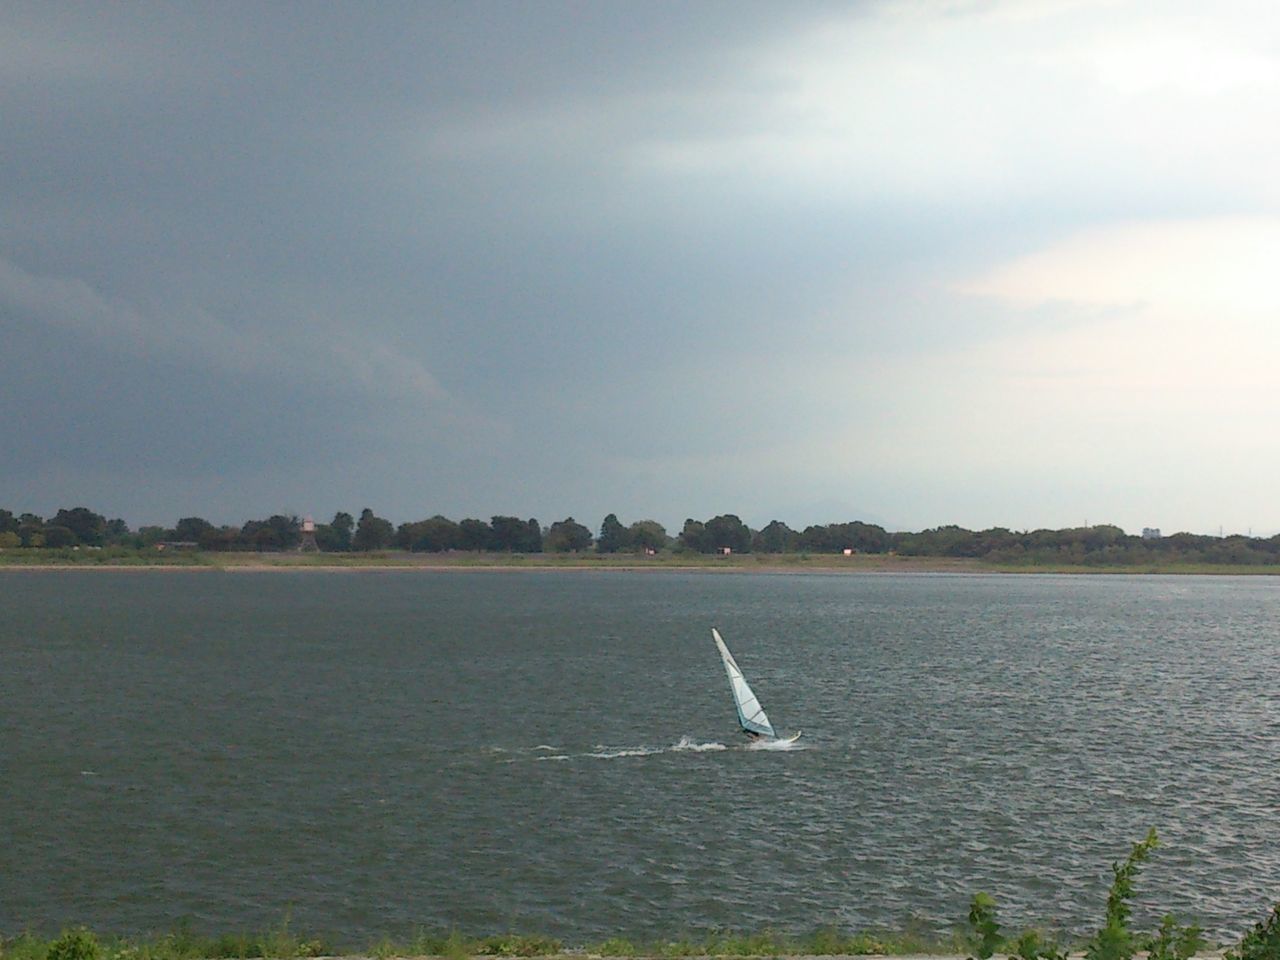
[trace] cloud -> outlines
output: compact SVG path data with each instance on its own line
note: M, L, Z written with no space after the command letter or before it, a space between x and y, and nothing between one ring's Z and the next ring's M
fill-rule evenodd
M999 265L959 287L961 292L994 298L1023 307L1052 301L1096 307L1134 307L1154 315L1220 324L1237 324L1272 318L1280 307L1280 282L1275 278L1274 265L1280 258L1280 217L1226 217L1116 224L1084 231L1043 249Z
M207 311L188 307L175 314L147 314L129 304L109 299L80 279L37 275L0 257L0 306L14 315L91 337L103 348L136 360L174 360L209 368L288 380L338 383L378 396L412 404L436 417L461 422L478 421L451 396L421 362L360 330L314 315L278 316L276 325L265 327L232 326Z
M969 521L986 509L977 491L1051 488L1038 463L1067 461L1083 449L1131 474L1210 422L1227 421L1209 440L1263 429L1247 404L1269 404L1260 358L1275 353L1265 314L1277 301L1258 276L1273 255L1280 143L1275 8L1268 4L934 1L653 6L391 4L368 10L293 7L30 7L1 13L0 61L19 65L0 95L11 133L0 161L0 296L10 361L27 367L0 385L11 410L7 446L52 469L23 490L113 490L125 497L166 470L249 512L277 486L314 511L359 497L400 520L423 511L679 515L733 508L766 520L786 502L859 504L897 523ZM1072 492L1092 467L1068 471ZM1184 385L1232 383L1208 394Z
M1193 439L1217 463L1237 463L1242 450L1280 468L1280 458L1272 443L1269 411L1280 397L1272 366L1280 350L1280 328L1273 322L1280 305L1280 288L1272 268L1280 257L1280 218L1231 218L1130 224L1088 231L997 267L962 287L962 292L1000 302L1015 311L1052 309L1070 321L1047 333L1032 326L1018 336L971 353L967 361L1000 385L1001 396L1032 396L1036 407L1099 442L1111 441L1155 453Z
M833 17L759 50L749 65L754 97L688 136L679 131L647 138L635 146L638 161L671 177L724 177L758 183L765 192L821 193L832 199L891 195L935 206L982 199L1008 204L1067 190L1092 203L1100 191L1112 198L1121 186L1141 192L1213 188L1273 200L1278 196L1271 172L1280 156L1280 128L1270 121L1280 87L1280 55L1266 44L1264 24L1280 25L1280 14L1273 5L1249 5L1247 16L1211 14L1204 8L1157 17L1127 4L986 4L884 4L874 14Z

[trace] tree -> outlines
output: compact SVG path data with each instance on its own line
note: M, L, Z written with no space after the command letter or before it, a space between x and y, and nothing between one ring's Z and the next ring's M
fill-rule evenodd
M496 515L491 518L490 525L492 532L491 550L515 552L519 551L524 541L525 535L524 522L515 516Z
M716 516L705 523L705 541L711 545L711 552L718 552L728 547L734 553L750 553L751 543L751 531L735 514Z
M846 549L869 553L884 553L890 548L891 536L881 526L855 521L855 522L808 526L799 537L799 548L815 552L839 553ZM923 548L924 541L911 540L904 551ZM910 535L915 538L924 535Z
M397 536L397 543L408 550L422 552L441 552L458 548L461 543L461 533L458 524L440 515L436 515L426 520L403 525Z
M772 553L780 553L793 552L798 548L801 536L782 522L775 519L753 537L752 548L753 552Z
M681 550L696 552L711 552L712 548L706 545L706 532L704 524L691 518L687 518L678 537L678 545Z
M345 539L333 525L320 523L316 525L315 534L317 545L322 552L345 552L350 550L350 530L346 531Z
M541 553L543 549L542 527L535 518L531 518L526 521L526 530L524 544L522 549L527 552L534 553Z
M0 509L0 533L8 532L16 534L20 525L18 518L15 517L13 513L5 509Z
M140 547L148 547L153 546L166 538L166 530L162 527L151 525L144 525L137 530L136 538L137 542Z
M242 545L249 549L266 552L271 552L296 548L301 539L301 521L295 516L274 515L265 520L250 520L241 529L239 538ZM206 535L212 531L205 530Z
M334 518L329 525L330 532L327 536L328 545L318 544L329 550L344 552L351 550L352 539L355 522L351 514L343 511L335 512ZM317 540L321 540L317 529Z
M366 507L361 513L352 543L354 550L365 552L384 549L392 543L395 535L395 529L389 521L375 515L371 509Z
M75 539L73 542L79 542L88 545L101 545L106 524L106 518L84 507L77 507L70 510L59 509L57 513L49 522L49 526L60 526L70 531Z
M233 526L225 525L217 528L211 528L203 532L198 541L201 549L220 552L225 552L233 550L244 545L240 530Z
M19 518L18 534L23 547L39 547L44 546L44 521L40 516L29 513L22 513Z
M622 525L615 513L610 513L603 520L596 546L598 553L615 553L626 549L628 545L627 529Z
M650 549L656 552L665 548L668 540L667 532L661 524L653 520L641 520L633 523L628 530L628 541L634 550L643 550Z
M44 540L44 545L51 548L60 548L67 547L77 544L76 534L67 526L50 524L45 526L43 530Z
M471 551L485 551L490 549L493 541L493 532L489 524L481 520L473 518L466 518L459 522L459 545L460 549Z
M179 520L175 526L173 539L179 541L200 542L206 535L214 530L213 525L202 518L196 517L187 517Z
M541 527L535 519L523 521L516 517L498 515L491 518L492 539L489 548L494 550L516 552L542 552L542 540Z
M122 518L118 518L107 521L104 531L104 540L109 543L117 544L126 540L130 535L130 531L126 522Z
M571 516L564 520L553 523L543 539L543 547L550 552L576 552L589 549L592 543L592 535L589 529L575 521Z

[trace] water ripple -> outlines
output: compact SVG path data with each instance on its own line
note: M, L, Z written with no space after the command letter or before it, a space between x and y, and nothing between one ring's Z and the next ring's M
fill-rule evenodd
M55 574L0 579L9 624L0 694L8 852L25 870L0 874L0 931L84 923L124 932L166 929L182 915L213 931L270 927L289 909L295 926L368 939L417 927L540 930L576 941L612 935L666 936L719 928L920 927L945 933L962 920L973 892L993 893L1006 923L1088 932L1100 922L1112 863L1153 825L1164 842L1140 879L1135 919L1150 926L1168 908L1226 938L1257 920L1280 883L1280 852L1271 825L1280 806L1279 594L1273 581L1221 578L767 577L402 576L189 578ZM807 731L790 751L741 742L706 627L718 622L776 722Z

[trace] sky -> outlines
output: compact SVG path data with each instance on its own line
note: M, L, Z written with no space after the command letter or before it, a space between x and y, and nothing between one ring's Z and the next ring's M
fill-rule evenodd
M1269 0L897 0L893 2L520 2L228 3L5 3L0 20L0 507L45 515L80 504L138 526L197 516L232 525L278 513L327 517L368 507L397 523L433 516L575 518L595 530L606 513L667 525L733 512L753 527L867 520L893 529L1080 526L1270 535L1280 531L1280 7Z

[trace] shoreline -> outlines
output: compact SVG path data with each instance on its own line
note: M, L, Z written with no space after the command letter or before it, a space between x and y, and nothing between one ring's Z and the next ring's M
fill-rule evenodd
M645 559L612 555L582 555L574 557L538 554L440 556L419 554L364 556L345 554L278 554L204 553L189 561L145 556L118 562L88 554L82 558L53 560L43 558L27 560L0 559L0 572L100 571L105 572L145 571L222 573L403 571L419 573L510 572L657 573L849 575L892 574L995 576L1000 575L1179 576L1280 576L1280 565L1266 566L1191 563L1137 566L1068 564L1023 565L991 564L975 558L905 557L894 555L751 555Z

